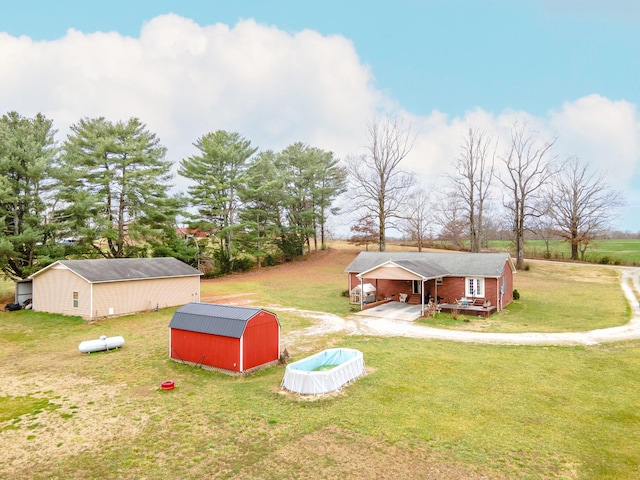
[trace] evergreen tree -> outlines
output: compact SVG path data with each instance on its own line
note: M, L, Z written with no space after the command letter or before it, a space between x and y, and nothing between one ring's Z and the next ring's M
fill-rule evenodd
M21 117L17 112L10 112L0 118L0 267L5 275L14 279L24 278L54 260L45 242L50 235L46 208L51 206L49 193L52 186L48 179L56 153L52 121L39 114L32 119Z
M192 181L188 189L190 203L197 208L199 217L211 234L220 239L222 252L225 259L232 263L234 252L233 240L235 231L240 228L237 219L240 206L239 193L248 161L257 149L252 147L250 142L238 134L220 130L213 133L209 133L199 138L195 144L201 153L182 160L179 171L180 175Z
M315 208L313 202L312 188L314 181L313 155L307 146L299 142L288 147L277 155L276 162L277 171L280 177L283 191L283 202L281 212L281 229L278 244L287 259L299 256L304 254L305 246L310 250L309 239L314 233Z
M332 206L335 200L338 196L346 191L347 172L346 168L340 165L338 160L334 158L333 153L314 148L310 152L312 156L312 169L313 169L311 189L312 202L315 210L314 221L314 238L315 248L317 251L317 238L319 233L321 247L324 248L326 241L326 226L329 214L338 214L339 209Z
M282 182L276 167L276 154L270 150L258 154L248 167L243 184L239 192L243 207L240 216L244 231L243 244L247 252L256 256L259 268L263 263L262 259L270 256L274 242L278 237L282 226L280 210L283 203L283 193Z
M60 198L65 204L62 213L69 229L78 233L85 248L108 258L117 258L146 255L150 253L146 250L155 242L162 240L166 226L175 224L175 217L179 203L168 195L171 163L165 159L166 148L161 145L159 139L136 117L124 122L113 123L101 117L96 119L84 119L70 128L72 132L64 143L58 178L61 184Z

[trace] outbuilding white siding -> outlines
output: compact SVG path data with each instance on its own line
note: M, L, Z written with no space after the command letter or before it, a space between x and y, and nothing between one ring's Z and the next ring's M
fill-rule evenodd
M173 258L124 259L69 261L59 261L32 275L33 287L33 310L59 314L80 316L86 319L92 319L182 305L199 300L201 272Z

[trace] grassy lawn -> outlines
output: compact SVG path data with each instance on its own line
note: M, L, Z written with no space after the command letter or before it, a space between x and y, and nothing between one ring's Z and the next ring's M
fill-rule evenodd
M168 360L168 323L174 310L169 309L88 324L80 319L23 311L0 314L0 444L0 475L4 478L196 479L421 478L448 479L635 479L640 477L640 341L588 347L525 347L463 344L416 339L334 335L315 339L314 350L342 345L363 351L368 374L337 394L310 399L284 393L279 387L284 367L274 367L247 377L230 377ZM513 329L557 330L586 329L622 323L629 318L614 269L532 263L529 271L518 272L515 285L523 297L488 328L506 331ZM270 270L268 275L238 276L203 283L202 297L252 299L257 306L278 305L348 315L349 304L339 293L346 288L344 269L354 252L334 251L309 261ZM77 352L78 342L104 335L123 335L127 344L118 351L88 355ZM311 320L292 311L278 314L285 334L309 325ZM174 379L177 389L163 392L159 383ZM478 328L475 321L450 328ZM308 355L299 349L292 361Z

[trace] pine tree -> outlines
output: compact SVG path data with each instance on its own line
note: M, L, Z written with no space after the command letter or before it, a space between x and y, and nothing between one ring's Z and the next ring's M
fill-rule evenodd
M238 191L241 187L248 161L257 149L251 146L251 142L243 138L238 133L219 130L214 133L209 133L199 138L195 144L201 153L182 160L178 174L192 181L188 189L190 203L197 208L199 218L212 235L220 239L222 253L225 259L232 263L234 252L234 232L240 228L237 221L240 205Z
M45 242L50 235L47 214L47 208L51 206L49 193L52 185L48 179L56 153L52 121L39 114L32 119L21 117L17 112L9 112L0 119L0 266L5 275L15 279L25 278L53 260Z
M78 233L84 246L96 254L109 258L119 258L152 254L148 251L154 241L158 243L167 225L174 225L178 202L168 195L171 163L165 159L166 148L161 145L159 139L136 117L124 122L113 123L101 117L96 119L84 119L71 127L71 133L64 144L58 178L61 184L60 198L64 203L63 215L69 229Z

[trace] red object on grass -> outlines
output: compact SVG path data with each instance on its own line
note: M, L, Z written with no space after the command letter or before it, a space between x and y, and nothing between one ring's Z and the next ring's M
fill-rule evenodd
M174 386L174 381L168 380L170 381L166 381L162 382L161 387L164 390L173 390L175 385Z

